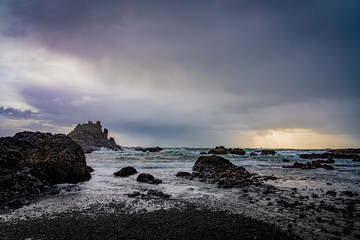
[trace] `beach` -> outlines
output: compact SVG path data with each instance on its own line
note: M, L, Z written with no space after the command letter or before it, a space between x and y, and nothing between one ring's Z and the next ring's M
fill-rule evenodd
M162 152L141 152L126 148L123 152L103 150L86 155L87 164L94 169L91 180L75 184L56 184L59 194L42 197L21 208L4 210L0 216L0 232L3 239L66 239L114 239L118 238L133 239L290 239L294 238L307 239L359 239L359 196L348 193L359 194L359 163L347 159L337 160L332 165L336 170L317 169L303 170L282 167L292 165L295 161L304 162L310 161L298 158L300 153L320 153L326 150L277 150L275 155L259 156L250 156L251 149L247 149L246 154L241 156L231 154L222 156L236 165L244 167L251 173L261 179L261 183L239 188L221 188L202 179L189 179L175 176L177 172L184 171L191 172L194 164L200 153L210 149L165 148ZM112 174L125 166L132 166L140 173L148 173L161 180L162 184L149 184L136 181L138 174L127 177L116 177ZM171 196L165 198L161 193ZM284 157L290 162L283 162Z

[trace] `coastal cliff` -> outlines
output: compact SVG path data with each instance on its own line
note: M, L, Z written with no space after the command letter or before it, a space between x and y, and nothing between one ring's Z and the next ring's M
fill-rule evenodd
M90 121L88 123L82 124L78 124L73 131L67 135L80 145L83 149L85 153L90 153L94 151L100 150L101 147L107 148L113 150L121 150L120 146L116 144L115 140L111 136L108 140L108 131L105 127L102 132L102 127L100 121L97 121L95 124Z

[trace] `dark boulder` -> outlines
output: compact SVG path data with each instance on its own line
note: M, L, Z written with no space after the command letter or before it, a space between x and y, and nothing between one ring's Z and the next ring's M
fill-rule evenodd
M23 197L32 198L49 190L51 185L62 183L75 183L88 180L91 178L89 169L86 165L85 156L81 146L75 142L70 138L63 134L55 134L36 132L21 132L12 137L0 138L0 201L4 205L8 204L9 198L18 198Z
M235 148L233 149L229 148L228 151L229 154L240 155L244 155L246 154L246 150L245 152L244 150L239 148Z
M140 182L142 182L152 184L158 184L162 183L162 180L158 179L155 179L153 175L144 173L140 173L137 178L136 180Z
M240 187L252 184L255 178L250 179L252 176L245 168L236 166L228 160L219 156L213 155L211 156L202 156L198 158L193 167L194 173L192 174L196 177L203 178L212 183L217 183L219 187L225 187L223 188L234 187Z
M282 159L282 162L290 162L290 160L286 159Z
M113 150L121 150L120 146L116 144L114 138L110 137L108 140L108 131L106 128L102 132L102 127L100 121L97 121L95 124L90 121L85 124L78 124L73 131L68 134L74 141L81 145L85 153L90 153L94 151L100 150L101 147L107 148Z
M118 171L113 174L116 176L124 177L132 175L137 173L137 170L134 168L130 166L126 167L125 167Z
M256 156L258 155L254 152L252 152L251 151L250 156Z

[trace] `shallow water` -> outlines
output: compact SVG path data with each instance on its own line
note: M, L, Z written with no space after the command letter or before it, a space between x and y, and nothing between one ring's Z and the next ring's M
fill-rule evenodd
M250 156L250 152L257 149L244 149L248 153L244 156L230 155L223 156L237 165L245 167L250 173L267 176L276 176L277 180L268 181L264 184L276 187L274 191L269 193L264 193L264 188L255 186L244 189L222 189L213 184L175 177L175 173L182 171L191 172L194 164L200 153L210 149L168 148L158 153L138 152L131 148L121 152L103 150L86 155L87 164L95 169L90 181L77 184L65 184L59 185L62 194L49 197L7 214L0 215L0 220L6 221L46 215L50 216L59 212L74 211L91 208L99 203L104 206L114 203L124 203L130 212L149 211L173 207L176 200L186 201L229 211L253 216L272 221L285 228L293 228L295 233L303 234L303 236L326 239L340 234L343 239L351 239L358 234L360 227L359 219L360 215L359 197L349 197L340 194L344 191L350 191L360 193L360 163L349 160L336 159L334 164L335 170L315 169L309 170L281 168L286 165L292 165L295 161L306 162L311 160L301 159L297 155L305 153L322 153L326 150L285 150L277 149L276 156ZM142 173L149 173L162 180L163 184L153 185L136 182L137 175L124 178L114 177L113 173L126 166L132 166ZM171 195L170 200L162 201L155 199L144 199L131 198L127 196L135 191L144 192L149 189L155 189ZM322 208L324 204L335 206L339 211L326 211ZM330 190L334 191L338 194L332 197L325 193ZM344 228L352 229L350 234L343 234ZM352 206L351 217L346 209ZM111 207L101 210L112 212ZM287 163L281 161L285 158L291 161ZM293 204L291 208L286 203Z

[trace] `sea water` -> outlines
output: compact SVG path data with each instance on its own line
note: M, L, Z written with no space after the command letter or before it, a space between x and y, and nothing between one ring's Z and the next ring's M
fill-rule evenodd
M162 151L153 153L137 151L133 148L127 148L122 151L114 151L103 149L86 155L87 164L95 170L90 181L74 184L64 184L58 185L61 193L44 199L7 214L0 215L0 220L7 221L14 219L34 217L69 211L77 211L90 208L96 205L106 206L113 203L124 203L128 210L133 212L150 211L174 207L172 200L178 200L249 215L261 218L279 218L294 221L298 215L270 203L268 199L284 199L288 201L299 201L330 204L339 206L347 201L354 201L354 197L341 196L341 192L350 191L360 194L360 163L347 159L335 159L335 163L331 164L336 170L316 169L307 170L290 168L282 168L297 162L305 163L312 160L300 159L299 154L323 153L327 150L312 150L274 149L277 153L273 156L250 156L250 153L257 149L245 149L246 155L222 155L236 165L245 167L249 172L263 176L272 176L277 178L264 183L276 187L276 195L268 197L261 193L261 188L244 190L235 188L231 189L218 188L217 185L199 181L176 177L176 173L180 171L192 172L193 165L202 152L208 152L211 148L166 148ZM112 175L117 171L126 166L132 166L140 173L148 173L163 181L161 185L155 185L135 181L138 174L123 178ZM137 192L146 193L150 188L172 195L168 201L144 200L132 198L127 195ZM326 195L329 190L337 192L337 197ZM325 214L323 218L338 218L338 215ZM355 208L355 214L360 214L359 203ZM101 210L112 212L111 207ZM360 223L355 223L355 227L360 227ZM289 162L283 162L283 158L289 160ZM314 231L310 226L309 232ZM348 220L344 219L344 224ZM355 199L359 199L359 195Z

